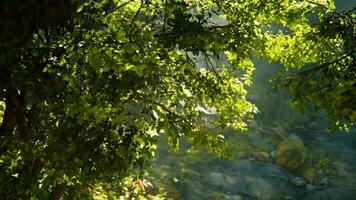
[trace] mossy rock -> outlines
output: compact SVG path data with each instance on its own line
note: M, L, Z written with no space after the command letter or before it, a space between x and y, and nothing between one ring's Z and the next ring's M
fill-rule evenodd
M294 138L289 138L283 141L278 145L276 153L276 162L278 165L292 169L296 169L302 165L306 159L307 155L307 150L304 145L302 140L296 137L292 137Z
M270 160L270 156L268 152L260 150L255 150L257 151L252 151L252 153L251 153L253 157L259 161L264 162L266 162Z

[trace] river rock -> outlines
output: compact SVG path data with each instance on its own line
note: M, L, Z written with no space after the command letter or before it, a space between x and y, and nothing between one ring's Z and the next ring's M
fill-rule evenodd
M324 186L328 186L329 184L329 179L326 177L324 177L320 182L320 184Z
M309 168L304 171L303 172L303 176L305 179L306 180L310 183L315 183L317 182L319 178L319 174L318 173L316 170L312 168Z
M240 200L243 198L239 195L225 195L224 198L224 200Z
M270 156L268 152L257 150L258 151L254 151L251 153L253 157L259 161L264 162L266 162L270 160Z
M213 172L209 174L205 176L204 175L203 181L205 184L211 187L224 187L226 185L225 181L225 177L223 173L217 172Z
M283 141L278 145L276 153L276 163L281 166L293 169L295 169L301 166L304 162L306 158L307 152L306 148L304 146L303 141L296 137L292 137L294 138L289 138Z
M307 190L311 192L314 192L317 188L313 185L311 184L307 184L306 187Z
M213 192L208 198L208 200L224 200L225 198L223 193L217 192Z
M300 177L296 177L291 180L291 181L293 185L297 186L302 187L306 185L306 181L302 178Z

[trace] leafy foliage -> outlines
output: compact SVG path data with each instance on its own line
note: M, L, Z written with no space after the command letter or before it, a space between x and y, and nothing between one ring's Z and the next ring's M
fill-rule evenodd
M108 191L113 197L120 194L119 188L131 174L136 174L139 178L148 159L154 156L158 134L165 133L172 148L178 148L181 137L191 144L221 156L228 148L221 131L226 126L242 131L246 130L248 121L257 111L254 105L246 100L245 86L250 85L254 67L251 59L255 54L277 60L289 66L301 66L309 62L324 62L333 52L342 53L342 48L334 49L334 44L341 44L349 36L340 36L337 30L333 37L325 37L314 34L312 40L306 37L312 29L306 18L307 13L323 13L326 9L313 3L295 0L264 1L170 0L141 0L65 1L45 0L43 5L36 1L0 2L3 21L0 38L0 100L7 105L0 107L4 114L0 130L0 191L2 195L11 198L57 199L62 198L89 198L93 187ZM294 36L281 32L266 31L274 23L279 23L293 31ZM327 7L331 6L327 2L320 0L316 2ZM284 50L282 58L280 49L287 46ZM300 47L313 51L300 51ZM108 184L113 187L101 187ZM228 61L222 64L221 59Z
M301 70L295 71L286 76L285 73L274 79L276 87L281 86L290 92L294 97L292 105L304 111L308 102L313 104L316 109L322 108L326 110L328 118L332 125L331 130L338 130L348 131L351 126L355 124L356 120L356 104L355 100L356 88L355 82L356 74L355 61L356 45L356 16L353 12L354 8L350 10L342 13L334 11L330 13L320 14L320 20L316 25L311 24L303 29L293 31L290 35L286 35L280 34L272 39L269 48L274 50L277 45L284 53L280 51L268 51L268 58L279 61L289 68L297 68Z

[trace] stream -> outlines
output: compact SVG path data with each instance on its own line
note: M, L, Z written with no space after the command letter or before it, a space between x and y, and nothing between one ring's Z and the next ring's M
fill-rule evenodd
M164 188L169 198L174 199L181 199L198 200L202 199L217 200L280 200L295 200L299 199L312 200L350 200L356 198L356 152L355 148L356 142L355 130L348 133L340 133L328 134L323 127L315 130L307 129L291 131L293 136L302 140L307 151L306 164L294 169L282 166L276 163L275 150L282 139L277 140L273 135L262 131L251 131L241 137L241 133L234 133L237 141L244 143L255 143L264 150L255 150L253 145L246 147L239 146L244 150L239 151L234 158L230 160L217 157L200 152L169 152L167 145L161 145L158 154L158 158L154 163L157 180ZM227 130L230 135L233 130Z

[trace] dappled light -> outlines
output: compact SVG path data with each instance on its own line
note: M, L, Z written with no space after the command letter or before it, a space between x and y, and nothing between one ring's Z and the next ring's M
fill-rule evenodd
M0 1L0 199L50 200L65 199L133 199L242 200L353 199L356 195L356 134L355 126L356 120L356 2L344 0L210 0L22 0Z

